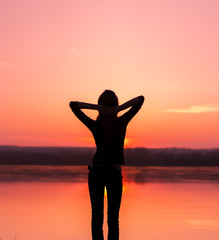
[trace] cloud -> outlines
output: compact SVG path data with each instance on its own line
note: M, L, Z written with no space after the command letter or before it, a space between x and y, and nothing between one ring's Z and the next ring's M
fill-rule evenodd
M219 221L218 220L198 219L191 219L186 221L188 225L192 228L205 229L218 229L219 225Z
M192 106L188 108L182 109L168 109L164 110L165 112L182 113L200 113L215 112L219 112L219 106L214 106L198 105L200 106L197 105L193 106Z

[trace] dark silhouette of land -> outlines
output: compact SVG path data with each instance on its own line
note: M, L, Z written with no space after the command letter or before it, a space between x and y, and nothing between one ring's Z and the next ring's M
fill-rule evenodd
M63 147L28 147L6 146L0 146L0 164L4 165L64 165L68 166L69 165L86 165L91 164L93 156L95 152L95 148L85 148ZM129 148L124 150L125 162L125 166L210 166L219 166L219 149L193 149L171 148L152 149L144 148Z

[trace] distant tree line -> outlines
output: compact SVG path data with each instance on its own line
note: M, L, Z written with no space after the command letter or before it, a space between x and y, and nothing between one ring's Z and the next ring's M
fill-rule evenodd
M193 149L171 148L152 149L144 148L129 148L124 150L125 162L127 166L219 166L219 149ZM0 164L11 164L40 165L87 165L91 164L93 156L95 152L95 148L85 148L51 147L26 147L4 146L0 146Z
M126 164L130 166L219 166L219 149L206 150L202 149L187 149L169 148L157 149L137 148L132 149L126 149L125 154Z

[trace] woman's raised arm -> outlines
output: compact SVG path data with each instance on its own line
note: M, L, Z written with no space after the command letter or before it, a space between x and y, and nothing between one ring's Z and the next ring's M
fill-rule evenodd
M82 102L77 102L78 107L81 109L87 109L98 110L98 105L97 104L93 104Z
M119 111L121 111L133 106L144 102L144 98L141 94L141 96L136 97L130 100L119 106Z
M119 110L118 106L113 107L102 105L97 104L93 104L82 102L70 102L70 107L71 105L71 103L77 104L78 108L81 109L87 109L100 111L98 112L103 115L107 115L108 116L117 114Z
M75 105L80 109L86 109L95 110L99 111L100 114L108 116L112 115L116 115L119 112L128 108L139 105L143 105L142 104L144 100L144 98L143 96L139 96L137 97L132 99L119 106L112 106L114 107L102 105L97 104L93 104L82 102L70 102L70 106L72 109Z
M144 96L139 96L137 97L132 99L123 104L119 107L121 112L123 110L127 108L129 108L131 107L131 109L130 109L119 118L122 119L127 125L128 123L137 113L140 109L144 101Z

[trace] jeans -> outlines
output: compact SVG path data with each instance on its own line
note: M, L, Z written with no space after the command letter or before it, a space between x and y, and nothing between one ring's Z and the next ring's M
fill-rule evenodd
M108 211L107 216L108 214L107 224L108 222L108 240L119 240L119 211L121 202L122 192L122 178L121 171L111 168L91 168L88 177L88 183L91 203L92 211L92 220L91 224L92 232L92 240L104 240L103 233L103 225L104 195L104 191L105 185L107 190Z

